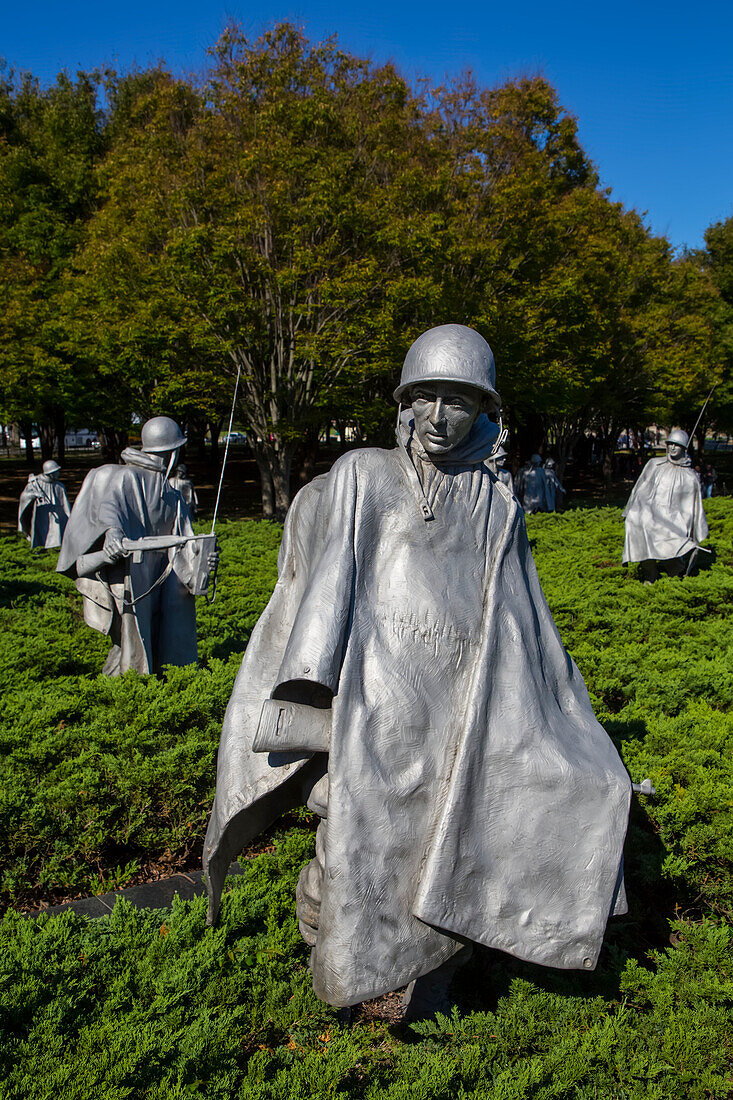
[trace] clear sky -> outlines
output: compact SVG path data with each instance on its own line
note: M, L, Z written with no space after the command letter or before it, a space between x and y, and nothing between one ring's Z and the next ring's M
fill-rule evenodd
M199 71L206 65L206 52L229 19L254 36L270 23L287 18L303 25L314 40L336 31L344 47L378 61L393 60L407 76L426 75L439 79L470 68L483 83L494 84L513 75L542 73L557 87L562 104L579 119L580 138L614 197L644 214L653 231L666 234L674 245L700 246L705 226L733 214L733 4L728 0L690 2L651 0L611 3L518 0L456 0L452 3L409 0L259 0L258 4L234 0L128 0L115 4L85 0L3 1L0 6L0 56L16 69L29 69L47 83L62 67L72 72L109 63L123 69L135 61L142 66L164 59L174 71Z

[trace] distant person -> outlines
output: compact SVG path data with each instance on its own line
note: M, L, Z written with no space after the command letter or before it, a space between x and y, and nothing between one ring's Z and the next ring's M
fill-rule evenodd
M187 468L185 464L179 463L174 470L172 475L169 480L171 486L179 492L187 506L192 517L196 516L199 506L198 498L192 481L187 475Z
M193 534L189 511L181 496L170 484L169 474L186 439L177 424L169 417L157 416L142 425L142 449L125 448L120 465L109 464L89 471L77 498L65 532L57 570L73 578L83 598L84 618L90 627L110 636L113 644L102 672L113 677L132 669L140 673L158 673L165 665L184 665L196 662L197 650L195 599L196 548L191 542L178 549L152 549L131 553L123 545L123 539L134 541L148 537ZM217 554L212 554L207 563L212 572L216 568Z
M58 478L61 468L55 460L49 460L44 462L41 475L31 474L20 498L18 516L18 531L28 539L32 548L52 548L60 546L71 509L64 485Z
M501 482L508 488L510 492L514 493L513 479L510 471L506 468L505 464L508 454L504 448L500 447L487 462L487 464Z
M542 458L538 453L531 456L530 463L521 470L521 500L525 513L546 512L551 510L549 506L550 501L547 475L542 465Z
M561 498L566 495L566 491L563 486L555 470L555 460L550 457L544 462L544 468L547 479L548 487L548 511L552 512L557 511L562 503Z
M625 541L622 559L624 563L640 562L645 583L656 581L659 574L658 562L662 562L666 572L676 576L691 571L701 543L709 534L703 506L701 486L687 453L689 437L684 431L676 429L667 437L665 458L650 458L633 489L623 514L626 520Z
M701 474L701 485L703 498L708 498L712 497L717 480L717 472L709 463L702 467Z

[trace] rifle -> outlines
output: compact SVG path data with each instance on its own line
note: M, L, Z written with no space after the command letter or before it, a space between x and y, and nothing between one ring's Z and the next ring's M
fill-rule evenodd
M193 554L196 560L192 591L193 596L207 595L211 580L215 588L215 575L211 575L208 565L208 558L216 549L216 536L211 534L197 535L172 535L148 536L137 539L121 538L121 545L127 556L131 554L133 562L137 563L141 562L143 553L164 551L191 543ZM77 577L90 577L97 573L102 567L109 564L103 550L79 556L76 561L76 569Z

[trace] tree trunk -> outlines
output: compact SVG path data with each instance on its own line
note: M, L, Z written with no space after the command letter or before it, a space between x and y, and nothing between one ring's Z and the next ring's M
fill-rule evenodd
M40 425L39 431L41 446L41 457L43 461L51 459L53 455L55 432L54 425L47 422Z
M314 478L319 453L318 441L320 432L320 428L310 428L299 450L298 477L299 485L304 485Z
M541 416L535 413L531 413L526 416L525 422L516 426L516 439L518 446L520 465L529 460L532 454L541 452L545 434L544 427Z
M189 432L189 444L195 451L197 459L203 462L206 461L207 455L205 434L206 436L206 421L197 418L193 418L190 423Z
M20 427L25 443L25 457L26 465L34 466L34 455L32 443L33 429L31 420L24 420L20 422Z
M128 440L128 432L109 428L102 429L102 435L104 440L103 453L110 461L115 463L119 461L122 450L127 446Z
M208 427L210 435L211 461L214 466L218 466L220 459L219 437L222 420L217 420L208 422Z
M54 426L55 430L57 455L59 464L63 464L65 460L65 413L63 409L57 408L55 415L55 422Z
M261 483L261 493L263 517L269 519L275 519L275 496L274 485L269 463L260 444L255 446L255 456Z

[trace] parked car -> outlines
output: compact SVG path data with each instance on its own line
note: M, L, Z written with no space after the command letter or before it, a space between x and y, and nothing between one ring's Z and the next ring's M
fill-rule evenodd
M219 437L219 445L226 445L227 441L231 445L243 444L247 442L247 438L245 433L236 431L224 434Z

